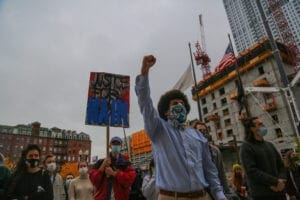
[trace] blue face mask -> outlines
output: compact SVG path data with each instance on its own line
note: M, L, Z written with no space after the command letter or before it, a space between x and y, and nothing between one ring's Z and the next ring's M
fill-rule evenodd
M120 153L121 149L121 146L119 145L113 145L111 146L112 152L117 154Z
M259 132L258 130L258 135L262 137L264 137L267 133L267 128L265 127L260 127Z
M172 121L176 120L179 124L181 124L185 122L187 118L187 112L185 106L184 106L181 104L178 104L171 106L171 112L170 117Z

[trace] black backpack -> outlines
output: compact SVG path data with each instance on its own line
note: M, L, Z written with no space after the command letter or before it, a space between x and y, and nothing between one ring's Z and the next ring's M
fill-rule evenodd
M146 200L146 199L143 195L141 190L143 181L143 179L141 171L138 169L136 169L136 177L131 187L130 195L129 199L132 200Z

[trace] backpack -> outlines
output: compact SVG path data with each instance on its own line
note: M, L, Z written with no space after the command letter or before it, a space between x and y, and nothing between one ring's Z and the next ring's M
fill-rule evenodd
M146 199L143 195L141 189L142 188L143 178L140 170L138 169L136 169L136 177L131 187L130 195L129 200L146 200Z

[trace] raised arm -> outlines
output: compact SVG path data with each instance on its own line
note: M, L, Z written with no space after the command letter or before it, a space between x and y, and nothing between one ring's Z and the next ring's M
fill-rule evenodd
M149 78L148 76L150 68L153 67L156 62L156 58L152 55L147 55L149 56L144 56L142 63L140 75L137 76L136 79L135 91L138 98L138 102L140 109L141 113L143 116L145 127L145 129L148 135L151 139L153 141L155 137L155 136L159 134L156 130L160 125L162 119L159 116L155 108L154 108L152 100L150 94Z
M150 68L156 63L156 58L152 55L146 55L148 56L144 56L141 69L141 75L144 76L148 75L149 73Z

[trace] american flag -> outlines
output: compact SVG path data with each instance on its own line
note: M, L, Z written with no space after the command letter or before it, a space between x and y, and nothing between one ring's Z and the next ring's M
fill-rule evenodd
M215 71L215 72L219 72L221 71L230 65L234 63L236 59L235 58L234 53L230 45L231 44L229 44L222 59L218 65L216 66Z

